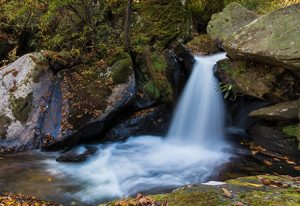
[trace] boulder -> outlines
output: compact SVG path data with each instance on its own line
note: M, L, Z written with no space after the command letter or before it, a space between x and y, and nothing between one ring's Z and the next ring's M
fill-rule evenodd
M57 162L72 162L74 163L79 162L83 162L93 155L95 155L97 151L97 147L95 146L79 146L81 147L77 147L65 152L56 159Z
M211 18L210 22L208 23L207 32L211 37L212 39L216 40L221 43L222 43L226 40L235 32L244 26L250 23L259 17L258 16L258 15L242 6L240 4L233 2L226 6L222 12L213 15Z
M40 143L39 137L41 132L40 128L42 124L52 92L52 88L55 83L55 77L49 67L44 57L39 53L31 53L23 56L13 63L0 69L0 92L1 96L0 103L0 150L11 150L34 149L39 147Z
M300 107L300 103L297 99L296 101L286 102L279 103L274 105L262 108L254 111L249 114L250 118L251 117L257 118L269 121L295 121L298 119L298 115Z
M300 156L300 152L298 149L298 142L296 137L292 136L286 134L276 126L276 127L264 125L257 124L252 128L251 133L252 137L256 143L267 149L272 151L275 152L286 155L291 155L295 158L298 159Z
M196 37L186 45L187 47L194 55L198 55L202 56L207 55L211 55L216 53L220 51L215 41L212 40L209 35L200 35Z
M258 62L266 63L271 65L278 66L293 70L300 70L300 5L299 3L278 10L261 17L237 31L227 39L224 44L224 47L230 58L235 59L246 59Z
M106 134L104 139L110 141L116 141L125 140L130 137L143 135L147 135L162 136L167 132L170 115L169 109L165 106L157 106L159 107L154 107L138 111L133 114L128 118L122 121L106 133Z
M136 86L133 68L131 59L129 55L125 53L121 58L116 60L108 67L103 60L87 65L79 65L58 74L61 76L60 90L61 94L56 94L62 97L61 101L53 105L62 105L56 109L61 110L61 115L57 118L60 119L58 126L53 129L53 125L50 124L44 132L47 137L44 142L43 148L47 149L51 149L59 147L72 145L80 141L87 141L93 138L101 137L103 130L110 126L110 120L116 116L122 109L131 104L136 92Z
M225 84L232 85L232 89L234 93L251 96L259 99L268 101L273 102L279 102L293 100L297 99L297 95L300 91L300 79L298 78L289 71L279 67L274 67L269 65L259 64L254 62L244 61L232 61L228 59L218 61L216 69L216 74L219 80Z

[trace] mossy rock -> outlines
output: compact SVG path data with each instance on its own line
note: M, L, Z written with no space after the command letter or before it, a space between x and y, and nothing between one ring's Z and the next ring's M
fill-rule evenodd
M250 23L259 17L258 16L258 15L237 3L232 3L228 5L227 5L222 12L213 15L207 27L207 32L211 37L213 39L222 43L235 32L244 26Z
M146 83L145 84L144 88L146 92L156 99L162 99L163 101L170 102L172 101L174 96L174 92L171 84L168 78L167 69L168 71L168 63L166 57L161 53L155 52L151 52L149 48L144 51L144 64L145 70L147 77L148 78Z
M259 14L262 15L272 12L280 8L290 5L294 4L299 3L299 0L267 0L269 1L263 0L225 0L225 5L227 5L232 2L236 2L241 4L243 6L250 10L254 11Z
M150 1L145 1L133 2L133 7L134 13L132 33L132 46L134 51L138 53L142 53L145 46L152 45L158 50L162 50L172 43L177 39L181 41L185 41L191 37L191 23L189 15L187 8L183 5L181 1L177 0L152 0Z
M287 69L298 71L300 70L300 35L298 35L300 31L300 16L299 12L300 8L300 3L280 9L261 17L252 23L247 25L239 30L224 41L224 48L230 58L237 60L244 59L268 64L283 67Z
M278 206L287 205L292 206L296 206L300 204L300 195L298 191L300 186L298 182L300 178L295 178L284 176L259 175L261 176L243 177L227 181L222 186L196 185L192 185L177 189L170 193L165 194L153 195L148 196L148 199L158 205L162 205L167 204L171 206L205 206L210 205L219 206L240 205L263 206L261 205ZM131 205L126 203L131 202L133 206L139 204L133 204L135 199L128 199L128 201L120 201L126 205ZM120 205L118 201L113 202L105 205L112 206L118 206Z
M60 88L62 93L62 117L60 130L51 143L44 146L47 148L64 145L70 145L74 144L78 141L87 138L98 138L105 128L109 126L109 121L125 107L130 105L135 95L135 78L131 58L127 53L122 53L122 55L116 54L120 59L113 57L109 59L103 59L87 64L82 64L61 72L62 80ZM108 64L109 61L111 65Z
M216 74L220 81L226 84L229 84L233 86L233 91L238 94L246 95L254 97L259 99L266 100L273 102L279 102L293 100L297 98L296 93L299 92L298 83L299 85L299 79L289 72L282 68L248 61L232 61L228 59L218 61L217 65Z
M201 55L201 56L205 55L209 55L214 54L220 51L215 41L211 39L209 35L200 35L195 37L194 37L192 41L188 42L186 46L194 55Z
M10 100L10 104L12 112L15 118L21 122L24 123L26 122L32 109L32 100L33 98L32 93L30 93L24 98L21 97L19 98L12 97Z

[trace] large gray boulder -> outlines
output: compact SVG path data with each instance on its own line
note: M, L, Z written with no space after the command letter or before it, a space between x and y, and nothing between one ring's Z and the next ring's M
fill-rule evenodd
M298 119L298 114L300 111L300 101L296 100L297 101L284 102L280 103L270 106L259 109L252 112L248 115L251 117L262 119L269 121L294 121Z
M250 23L259 17L258 16L258 15L235 2L234 2L226 6L222 12L213 15L209 23L207 28L207 32L211 37L211 38L220 42L221 43L225 41L230 36L235 32L244 26Z
M281 9L261 17L237 31L227 39L224 44L225 49L231 59L246 59L282 67L293 70L300 70L300 4L295 4Z
M0 150L13 150L32 149L37 148L40 144L40 127L44 117L44 112L47 108L48 102L52 91L52 87L55 81L55 78L44 57L39 53L34 53L23 56L13 63L0 69L0 146Z

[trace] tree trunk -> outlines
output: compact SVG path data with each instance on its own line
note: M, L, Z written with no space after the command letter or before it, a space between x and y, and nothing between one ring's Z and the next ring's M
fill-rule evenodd
M125 51L129 53L130 53L130 32L131 20L132 4L132 0L128 0L127 8L126 11L125 28L124 27L125 33Z

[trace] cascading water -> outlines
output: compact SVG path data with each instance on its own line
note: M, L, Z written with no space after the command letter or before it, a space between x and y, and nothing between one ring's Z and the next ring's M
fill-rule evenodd
M221 95L216 89L217 81L213 76L213 67L217 61L225 58L225 54L218 54L208 57L197 57L194 68L175 113L170 130L166 138L147 136L134 137L123 143L118 143L103 145L99 145L99 153L93 158L82 164L63 164L52 161L47 162L49 171L56 175L70 177L81 186L80 190L72 193L73 196L87 202L92 202L96 200L106 200L108 199L150 190L172 188L192 183L199 183L207 180L207 178L213 174L215 169L229 159L229 154L225 153L223 149L228 146L223 142L224 134L224 115L223 100Z

